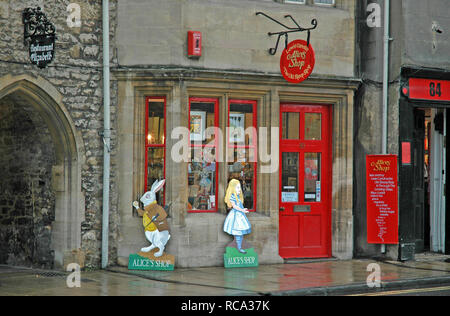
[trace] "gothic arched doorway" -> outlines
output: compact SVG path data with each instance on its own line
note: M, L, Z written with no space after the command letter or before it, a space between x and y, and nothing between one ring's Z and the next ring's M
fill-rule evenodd
M81 246L81 223L84 219L84 197L81 191L81 167L83 156L82 138L78 135L68 112L61 102L63 96L46 80L25 75L17 76L8 75L0 79L0 170L3 170L3 178L0 182L0 240L0 263L51 268L61 268L64 263L64 257Z

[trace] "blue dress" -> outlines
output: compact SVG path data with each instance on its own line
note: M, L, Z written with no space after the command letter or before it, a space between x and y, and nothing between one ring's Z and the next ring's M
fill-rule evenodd
M231 235L236 236L240 236L252 233L251 232L251 225L246 216L244 212L239 211L233 208L226 217L223 228L225 232ZM244 208L242 201L234 194L233 193L229 199L241 208Z

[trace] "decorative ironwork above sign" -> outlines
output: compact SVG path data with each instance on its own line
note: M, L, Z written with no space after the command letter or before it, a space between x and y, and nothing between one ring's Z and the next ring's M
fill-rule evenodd
M48 20L46 15L42 12L40 7L35 8L26 8L22 14L22 18L24 25L24 45L29 45L29 56L31 62L40 68L44 68L54 59L55 40L56 36L55 34L56 30L54 25Z
M256 15L262 15L287 29L285 31L275 32L269 32L268 36L278 35L277 41L275 47L269 49L269 54L275 55L277 51L280 39L283 35L285 38L285 48L280 59L280 69L283 76L288 82L295 83L301 83L309 77L313 71L315 64L315 54L310 42L310 32L317 27L318 23L315 18L311 22L312 27L308 28L302 28L294 19L291 15L285 15L285 18L290 18L297 27L290 27L276 20L262 12L257 12ZM307 31L307 41L301 40L296 40L290 43L288 41L288 33L302 32Z
M312 27L308 28L304 28L299 25L294 19L291 15L285 15L285 18L290 18L297 27L289 27L282 23L281 23L273 18L262 12L256 12L256 15L262 15L278 24L282 26L286 29L285 31L275 32L269 32L268 34L269 36L278 35L278 36L275 48L270 48L268 52L272 55L275 55L277 51L280 38L285 35L285 49L288 45L288 33L302 32L307 31L307 47L310 43L310 35L311 31L317 27L318 23L316 19L313 19L311 22Z

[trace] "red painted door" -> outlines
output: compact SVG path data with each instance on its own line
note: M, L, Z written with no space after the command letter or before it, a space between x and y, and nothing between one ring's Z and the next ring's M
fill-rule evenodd
M331 106L315 106L291 104L282 104L280 114L281 129L280 134L280 178L279 199L280 203L279 230L279 253L282 258L322 258L331 257L331 200L332 178L331 131L332 127L331 116Z

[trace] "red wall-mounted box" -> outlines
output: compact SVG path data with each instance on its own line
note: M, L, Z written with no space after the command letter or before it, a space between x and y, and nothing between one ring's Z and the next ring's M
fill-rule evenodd
M188 57L191 58L198 58L201 56L202 50L202 46L201 44L202 40L202 36L201 32L197 31L188 31Z

